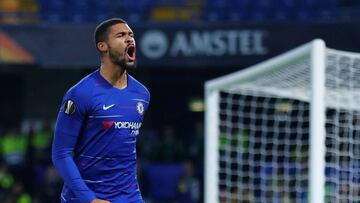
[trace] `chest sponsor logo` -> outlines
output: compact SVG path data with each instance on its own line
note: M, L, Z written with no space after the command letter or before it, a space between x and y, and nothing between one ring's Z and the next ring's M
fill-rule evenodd
M133 122L123 121L119 122L111 121L104 121L102 122L103 126L103 129L107 129L113 126L114 126L115 129L129 129L131 130L130 134L133 135L137 135L139 134L139 130L141 127L142 123L140 122Z
M122 128L129 129L140 129L140 128L142 124L141 122L130 122L124 121L126 122L114 122L115 129L124 129Z
M111 127L113 125L114 121L104 121L102 122L103 128L103 129L107 129Z

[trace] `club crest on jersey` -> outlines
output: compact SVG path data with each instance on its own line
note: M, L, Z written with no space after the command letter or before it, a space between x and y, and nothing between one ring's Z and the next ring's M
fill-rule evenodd
M71 100L67 100L64 104L64 113L68 115L70 115L74 113L75 113L76 109L76 107L75 103Z
M137 110L140 115L143 115L144 111L144 106L142 102L138 102L137 105Z

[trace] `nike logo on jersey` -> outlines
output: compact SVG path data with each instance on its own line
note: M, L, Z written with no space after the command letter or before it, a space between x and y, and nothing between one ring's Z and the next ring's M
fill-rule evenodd
M116 104L112 104L108 106L103 105L103 110L107 110L114 106Z

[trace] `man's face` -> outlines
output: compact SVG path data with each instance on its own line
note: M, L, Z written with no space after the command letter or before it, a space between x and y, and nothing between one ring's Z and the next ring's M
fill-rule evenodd
M119 23L112 26L109 33L107 42L109 55L111 61L115 64L119 65L126 70L131 70L135 69L136 65L136 47L135 43L134 34L131 29L128 25L123 23Z

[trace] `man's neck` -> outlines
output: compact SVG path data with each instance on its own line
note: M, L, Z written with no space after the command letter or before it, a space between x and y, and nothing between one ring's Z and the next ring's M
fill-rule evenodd
M119 89L123 89L127 87L127 71L120 67L114 64L102 64L100 68L100 74L114 87Z

